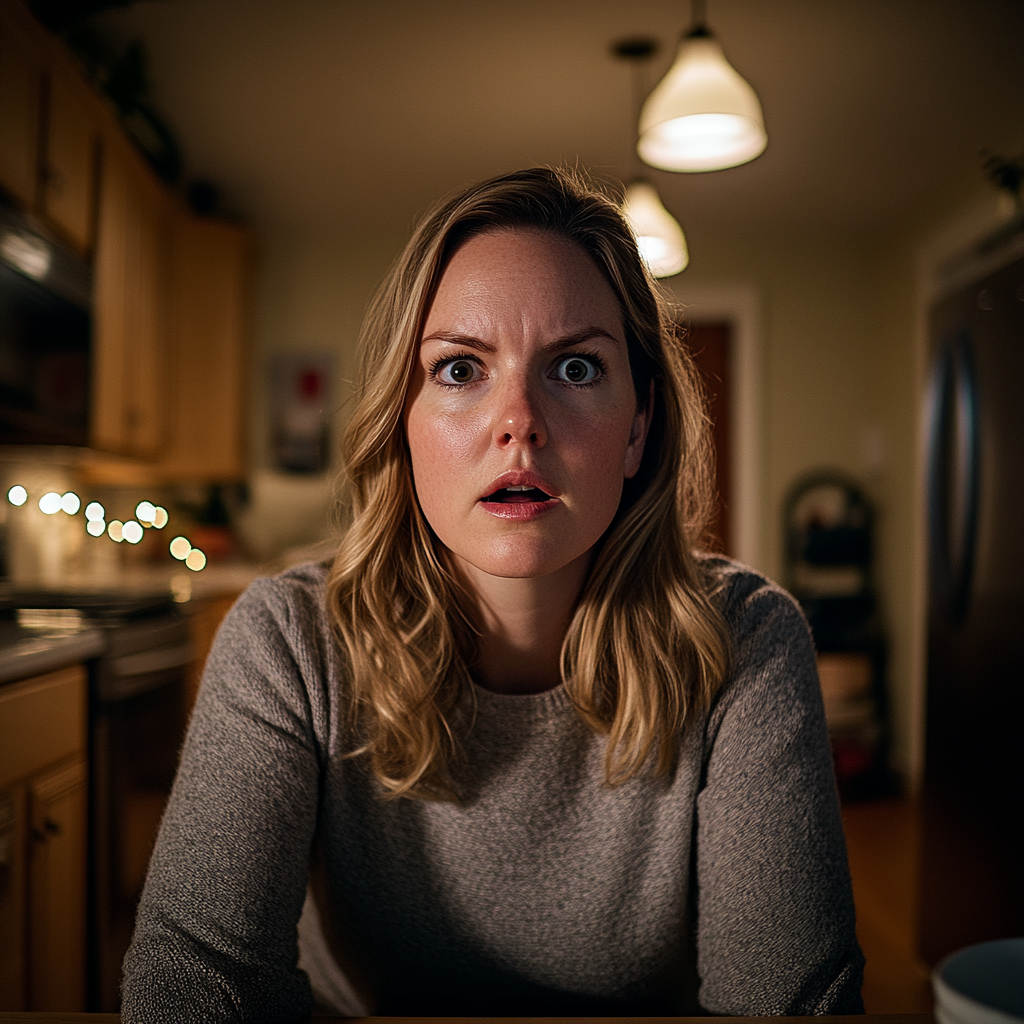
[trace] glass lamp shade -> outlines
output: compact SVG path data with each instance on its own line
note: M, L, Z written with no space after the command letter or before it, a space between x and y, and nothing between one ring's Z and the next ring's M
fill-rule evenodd
M763 152L767 143L761 107L755 92L727 61L719 43L707 33L698 32L684 37L673 65L645 102L640 116L638 153L647 164L662 169L681 172L701 172L733 167L752 160Z
M689 257L685 236L680 226L663 205L654 186L642 180L636 180L629 185L626 191L622 211L630 228L633 232L641 255L655 277L662 278L671 276L680 272L688 265Z

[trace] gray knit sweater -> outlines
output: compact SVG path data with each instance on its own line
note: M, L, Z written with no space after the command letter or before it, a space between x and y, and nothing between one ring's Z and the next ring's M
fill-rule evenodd
M837 1014L861 1012L861 971L845 848L810 637L799 610L785 592L736 564L718 558L709 564L723 578L722 604L734 641L734 669L708 714L681 738L678 765L668 782L637 778L614 790L603 785L606 739L587 731L561 687L538 695L499 695L477 687L475 724L465 744L474 782L461 805L406 799L385 801L362 759L345 759L338 693L345 683L324 608L324 567L310 564L252 584L224 622L213 647L148 876L124 973L123 1020L132 1023L289 1020L311 1008L310 982L297 965L297 924L307 891L311 858L317 866L316 902L336 952L381 1015L510 1015Z

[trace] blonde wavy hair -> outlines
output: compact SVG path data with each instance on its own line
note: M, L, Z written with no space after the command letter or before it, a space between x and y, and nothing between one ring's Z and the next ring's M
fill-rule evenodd
M626 483L617 516L602 540L561 650L562 682L586 725L607 737L606 782L615 786L646 770L657 776L671 772L682 731L703 714L729 668L728 631L694 553L704 539L713 510L714 469L705 403L690 355L615 203L577 171L536 168L492 178L442 201L426 216L377 292L364 321L358 402L344 435L343 450L351 518L328 576L327 604L348 665L342 694L354 747L349 756L366 756L386 796L458 800L464 694L473 692L470 674L479 633L464 609L470 606L417 502L402 415L426 314L448 260L464 241L488 230L544 230L576 242L590 255L619 300L637 402L646 408L653 384L653 414L640 471Z

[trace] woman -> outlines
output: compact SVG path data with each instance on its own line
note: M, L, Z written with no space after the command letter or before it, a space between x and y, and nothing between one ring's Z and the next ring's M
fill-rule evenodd
M696 550L707 525L711 481L707 429L694 373L615 205L573 174L539 168L493 179L445 201L423 222L366 317L361 395L344 440L353 517L331 567L309 565L254 583L227 617L214 646L152 863L125 972L125 1020L286 1020L310 1009L308 976L297 968L296 926L309 888L301 942L319 994L385 1014L452 1015L811 1014L859 1012L861 967L843 839L810 638L794 602L758 575Z

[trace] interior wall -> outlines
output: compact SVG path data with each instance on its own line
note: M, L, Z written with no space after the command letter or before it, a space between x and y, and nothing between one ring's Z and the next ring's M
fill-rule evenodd
M261 232L250 387L250 453L249 504L237 524L248 549L259 558L275 557L285 550L320 540L333 530L338 478L338 443L350 406L357 366L356 353L360 324L371 294L405 240L374 239L371 243L325 227L320 232L271 230ZM333 359L330 403L331 463L324 472L312 474L285 473L273 467L270 384L271 362L274 355L328 353Z

